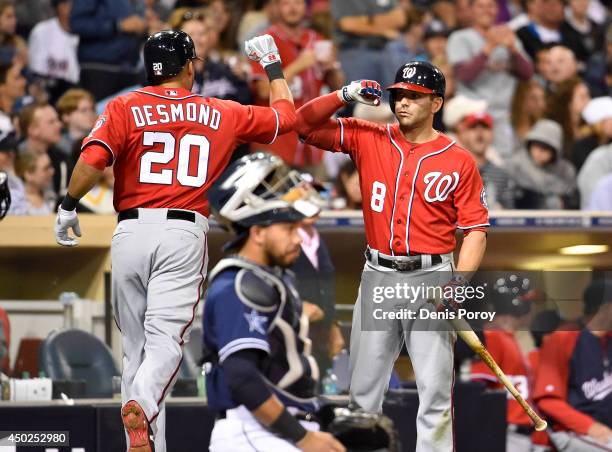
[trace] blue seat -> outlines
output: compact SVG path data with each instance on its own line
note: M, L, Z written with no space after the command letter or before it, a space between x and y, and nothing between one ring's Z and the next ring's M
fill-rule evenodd
M109 347L94 335L78 329L69 329L52 332L41 344L39 354L39 369L53 380L85 380L85 398L99 398L112 397L112 377L120 374Z

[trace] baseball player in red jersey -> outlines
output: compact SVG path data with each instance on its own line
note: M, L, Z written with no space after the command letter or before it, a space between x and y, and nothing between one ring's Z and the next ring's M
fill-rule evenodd
M520 328L528 328L531 318L531 296L536 292L530 289L530 279L513 274L499 279L493 284L493 309L496 315L492 323L483 330L485 346L497 363L520 393L525 400L530 401L533 384L535 367L529 356L522 351L515 334ZM531 420L511 394L507 391L507 413L508 431L506 439L506 450L514 452L531 452L533 448L532 435L535 431ZM488 386L497 389L504 388L490 368L482 360L476 360L471 367L471 380L487 382Z
M295 113L291 95L283 76L277 49L273 39L268 35L259 36L246 42L247 55L264 66L271 81L271 107L244 106L234 102L202 97L190 92L194 79L193 59L197 58L192 39L183 31L162 31L150 37L143 48L149 86L112 100L83 144L83 150L70 181L68 194L59 208L55 228L56 241L62 245L73 246L78 242L67 234L70 227L77 236L81 235L75 207L78 200L92 188L106 166L114 165L114 205L119 214L119 222L112 239L112 296L116 322L122 334L123 352L122 397L122 417L128 439L128 451L152 451L149 429L157 452L166 451L164 431L165 419L164 398L172 386L182 359L182 346L187 341L207 269L207 247L208 215L207 190L227 165L237 143L249 141L273 141L278 134L291 130L295 122Z
M545 337L541 347L533 397L541 411L547 416L555 431L549 434L558 451L585 452L612 451L612 282L609 274L605 279L595 280L585 291L584 296L585 306L596 307L583 329L578 331L557 331Z
M367 246L363 280L371 272L399 272L408 283L427 282L432 285L440 283L435 270L452 271L456 228L464 230L464 239L457 265L458 271L471 272L478 268L485 250L488 217L482 181L473 157L447 136L432 128L433 116L442 107L445 88L444 76L438 68L426 62L409 62L398 69L395 84L390 86L392 107L398 124L381 125L353 118L330 119L331 115L347 102L358 101L375 105L379 104L380 90L378 83L370 81L353 82L341 90L311 101L298 110L297 132L305 141L324 149L348 153L359 170ZM404 341L414 367L420 402L417 418L417 452L454 450L452 421L453 351L455 334L434 320L426 326L427 331L417 331L410 322L404 325L398 320L386 331L366 331L361 328L361 304L372 303L369 299L361 299L361 287L353 316L350 353L351 381L350 391L352 400L367 411L380 411L394 362Z
M314 30L303 26L307 8L305 0L273 0L276 4L278 20L264 32L271 35L277 44L283 64L283 68L297 108L319 95L323 86L327 85L333 90L344 85L344 78L340 70L334 67L335 57L331 42L327 41ZM257 147L269 150L282 158L287 164L299 166L319 164L324 151L299 142L297 134L293 132L281 136L272 144ZM251 63L257 96L262 101L267 102L269 94L268 83L261 66Z

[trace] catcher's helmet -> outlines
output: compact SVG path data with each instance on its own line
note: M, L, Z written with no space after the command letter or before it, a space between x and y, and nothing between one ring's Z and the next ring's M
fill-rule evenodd
M422 61L412 61L403 65L397 70L394 84L390 85L386 89L390 91L390 104L393 111L395 102L394 93L396 89L403 89L432 94L439 97L444 98L446 84L444 76L440 69L428 62Z
M6 215L10 207L11 203L11 196L10 191L8 185L8 177L6 173L0 170L0 220L2 220Z
M189 60L197 59L194 42L188 34L182 31L164 30L154 34L147 39L143 51L145 68L148 82L152 85L156 85L161 83L167 78L178 75Z
M531 282L528 278L514 274L505 277L501 277L496 280L493 286L492 300L494 308L497 314L501 315L506 314L518 317L526 314L530 311L535 291L531 287Z
M251 226L257 225L266 226L276 223L296 222L315 215L320 211L319 196L309 183L304 180L297 171L291 170L279 157L263 152L259 152L244 157L232 163L209 190L208 197L212 211L221 223L238 234L243 234Z

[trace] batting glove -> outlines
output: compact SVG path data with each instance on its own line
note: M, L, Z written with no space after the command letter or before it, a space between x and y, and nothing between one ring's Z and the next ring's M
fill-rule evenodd
M440 311L450 310L457 311L461 306L463 302L456 301L454 295L458 288L465 286L467 282L465 278L461 275L454 275L442 288L443 297L439 306L437 310Z
M72 228L74 233L77 237L81 237L81 232L78 218L76 210L68 211L59 206L54 227L56 242L61 245L70 247L78 245L77 239L68 235L69 228Z
M275 63L280 63L281 61L278 49L272 36L266 33L265 35L257 36L249 40L245 41L245 51L249 59L258 62L264 69L269 65Z
M380 100L382 93L380 84L378 82L370 80L357 80L359 81L354 81L344 87L338 91L338 97L346 103L354 101L369 105L377 106L380 104Z

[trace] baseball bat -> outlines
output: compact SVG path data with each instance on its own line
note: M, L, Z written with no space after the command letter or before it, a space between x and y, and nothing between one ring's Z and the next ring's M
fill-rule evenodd
M490 368L500 381L508 390L533 422L537 431L544 431L547 427L547 422L539 416L521 395L490 354L476 334L465 320L461 319L453 319L448 321L450 322L459 335L474 352L478 354L486 365Z

